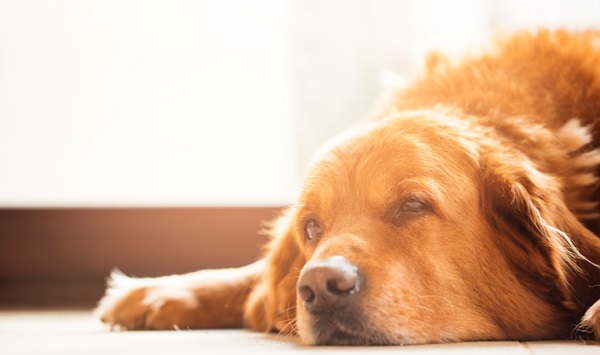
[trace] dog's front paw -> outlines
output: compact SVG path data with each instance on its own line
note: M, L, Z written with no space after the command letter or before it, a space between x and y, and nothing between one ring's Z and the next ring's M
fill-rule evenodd
M95 311L96 316L104 323L110 325L111 329L131 330L154 329L158 330L173 329L190 326L186 316L194 305L195 299L192 292L165 280L165 278L133 278L126 276L119 271L113 271L108 280L108 287L104 296L100 301Z
M579 326L580 329L586 332L593 334L596 340L600 340L600 300L599 300L587 310L583 317Z

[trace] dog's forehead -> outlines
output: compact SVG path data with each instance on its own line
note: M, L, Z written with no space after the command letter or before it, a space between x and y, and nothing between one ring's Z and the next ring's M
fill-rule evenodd
M353 176L361 172L370 176L392 172L399 178L398 174L402 174L409 178L417 174L429 175L440 171L440 166L448 166L462 162L463 155L473 155L473 149L462 134L467 129L446 118L411 112L410 114L399 115L348 131L333 139L317 157L313 164L313 170L322 171L333 170L347 176Z
M449 125L441 118L412 113L381 121L349 131L338 137L324 150L320 153L312 165L306 180L305 192L319 195L320 199L339 200L339 196L353 196L360 192L368 199L378 201L392 198L397 187L407 181L416 181L439 182L450 189L464 178L463 172L470 164L466 161L471 149L460 134L462 128Z

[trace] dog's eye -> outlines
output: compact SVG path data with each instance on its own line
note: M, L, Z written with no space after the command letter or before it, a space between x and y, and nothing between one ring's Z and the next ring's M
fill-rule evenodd
M416 218L431 211L431 206L426 202L421 199L411 197L403 201L395 208L391 211L390 218L391 222L396 225L399 225L411 219Z
M323 233L323 229L319 223L315 218L310 218L305 222L304 229L304 233L306 240L313 240L319 238Z
M425 203L419 200L413 199L411 199L404 202L401 207L401 212L416 213L417 213L429 210L429 206Z

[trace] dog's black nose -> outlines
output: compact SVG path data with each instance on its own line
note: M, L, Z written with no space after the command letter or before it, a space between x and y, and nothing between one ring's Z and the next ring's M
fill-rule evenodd
M346 306L354 297L360 288L358 268L345 258L341 256L334 256L329 258L315 262L307 264L301 272L297 286L298 294L300 298L304 303L305 309L312 313L319 313L329 309L335 309Z

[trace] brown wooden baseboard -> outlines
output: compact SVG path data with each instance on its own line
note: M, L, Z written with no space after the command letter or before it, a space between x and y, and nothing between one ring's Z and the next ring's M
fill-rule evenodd
M242 208L75 208L53 209L0 209L0 307L25 306L92 306L103 293L104 281L111 269L118 268L127 274L139 276L155 276L177 273L183 273L205 268L237 267L252 262L260 256L261 247L267 241L267 237L258 233L265 221L272 219L281 208L275 207Z

